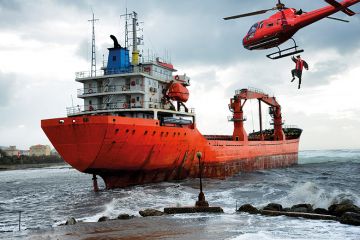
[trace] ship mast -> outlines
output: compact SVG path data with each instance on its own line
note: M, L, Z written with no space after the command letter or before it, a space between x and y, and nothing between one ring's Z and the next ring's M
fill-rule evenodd
M138 65L139 63L139 52L137 46L138 46L137 29L138 24L137 19L137 14L134 10L132 18L132 25L133 43L132 60L132 64L134 65Z
M125 48L132 46L132 65L134 66L139 64L139 54L138 45L142 45L143 43L142 44L143 37L138 37L137 33L138 31L142 31L142 29L138 28L139 24L137 17L137 13L134 11L131 13L127 13L127 9L126 8L126 13L122 15L119 16L121 17L125 17ZM129 44L129 32L133 33L132 34L132 44ZM131 22L129 25L128 21L131 17ZM133 28L129 31L128 27L130 26Z
M91 68L91 77L96 76L96 57L95 40L95 22L99 20L94 18L94 13L92 13L92 19L91 19L87 21L92 22L92 51Z

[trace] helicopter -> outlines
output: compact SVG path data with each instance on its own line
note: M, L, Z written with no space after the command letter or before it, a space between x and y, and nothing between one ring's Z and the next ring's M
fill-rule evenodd
M341 11L350 16L357 14L348 8L348 7L360 2L360 0L345 0L341 2L337 2L336 0L323 0L330 5L325 7L308 12L301 11L301 9L297 10L294 8L288 8L279 0L274 8L272 8L223 18L225 20L235 19L245 17L262 14L271 11L277 10L279 11L268 18L268 19L260 21L251 26L251 28L243 39L243 47L249 50L262 50L277 47L279 51L266 55L269 59L277 59L300 53L304 51L303 49L298 49L298 46L293 38L293 36L298 30L322 19L327 18L344 22L349 22L349 21L329 16L337 12ZM279 45L291 39L292 39L295 46L280 50Z

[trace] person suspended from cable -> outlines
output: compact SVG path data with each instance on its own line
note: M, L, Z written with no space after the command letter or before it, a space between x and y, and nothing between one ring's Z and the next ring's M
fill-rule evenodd
M302 71L304 67L307 71L309 68L307 62L302 59L300 55L297 55L296 58L293 56L291 57L292 61L294 61L296 65L295 67L296 68L291 71L292 77L291 83L292 82L295 80L295 76L298 77L299 80L298 89L300 89L302 77Z

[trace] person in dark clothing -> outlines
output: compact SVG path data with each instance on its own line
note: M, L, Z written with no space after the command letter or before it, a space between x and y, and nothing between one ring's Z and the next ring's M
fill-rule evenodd
M291 71L292 75L292 79L291 81L292 83L295 79L295 76L298 77L299 81L298 89L300 89L301 83L302 71L304 67L307 71L309 69L308 66L308 65L305 61L301 59L300 55L298 55L295 60L294 56L293 55L291 59L296 63L296 68Z

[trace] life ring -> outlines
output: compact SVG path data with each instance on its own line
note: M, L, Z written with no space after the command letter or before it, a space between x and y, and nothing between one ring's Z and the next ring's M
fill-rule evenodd
M123 106L123 108L128 108L128 107L127 103L124 103Z
M179 76L177 74L175 77L175 80L179 80Z
M93 90L90 88L88 91L89 94L93 93Z

